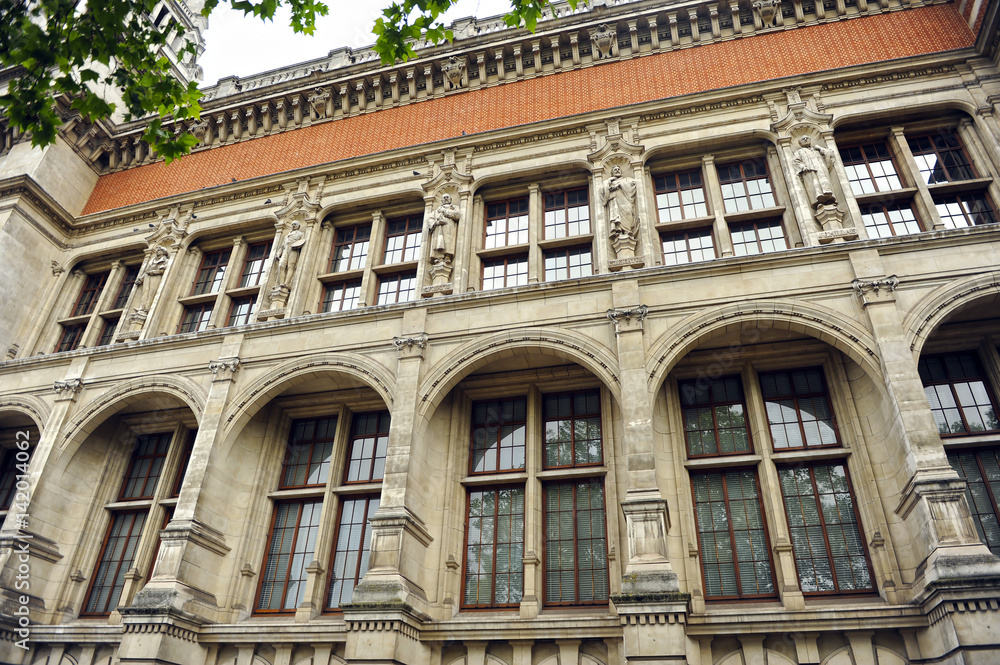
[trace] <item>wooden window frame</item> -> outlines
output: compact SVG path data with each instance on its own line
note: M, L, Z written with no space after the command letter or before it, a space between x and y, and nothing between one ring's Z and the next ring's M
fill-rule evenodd
M576 245L564 247L545 249L543 253L543 270L545 281L551 283L588 277L594 275L594 259L593 248L591 244L584 245ZM590 272L586 274L575 276L569 274L572 268L569 264L570 255L575 252L581 254L585 252L589 255L590 263L589 261ZM562 276L550 277L550 270L544 265L550 257L566 257L567 264L565 268L557 268L553 270L561 271L565 270L567 276Z
M731 239L734 249L734 255L738 257L765 255L790 249L789 238L781 218L768 218L757 220L751 220L740 222L732 222L728 224ZM784 242L785 247L767 250L763 248L760 233L761 227L772 228L776 226L781 232L781 238ZM758 251L755 253L737 254L737 247L748 243L737 243L734 234L735 230L745 232L752 226L756 246ZM774 241L775 237L766 239Z
M206 329L214 310L215 301L184 306L184 313L178 328L178 334L194 333L201 332ZM193 322L198 321L197 326L193 329L185 330L184 327ZM189 317L194 314L197 314L197 318L193 318L189 321ZM201 329L202 322L206 327ZM208 320L203 320L207 314Z
M741 374L730 374L711 379L712 382L735 378L738 383L741 394L741 400L737 401L716 402L710 401L704 405L694 405L685 407L683 400L679 400L681 409L681 425L684 429L685 452L688 459L699 459L754 454L755 448L753 435L749 420L749 412L746 393L743 384L743 380ZM739 403L743 408L744 427L748 444L748 451L723 452L720 439L718 417L714 407L735 405ZM711 410L717 453L692 454L684 414L685 408L702 408L707 407ZM695 384L700 379L692 378L678 381L678 393L680 396L686 384Z
M993 447L980 447L978 448L947 448L946 453L953 468L955 468L958 456L969 454L973 455L977 467L991 505L995 519L1000 523L1000 500L989 481L989 477L980 457L981 453L991 453L1000 457L1000 449ZM965 493L970 512L977 528L977 536L983 527L979 516L983 514L976 506L974 501L970 501L971 493L970 483L966 474L955 469L966 483ZM1000 541L992 548L986 540L981 542L996 555L1000 556Z
M543 393L541 397L542 403L541 415L542 431L541 443L542 463L541 469L545 471L594 467L603 466L606 458L605 454L603 416L602 412L601 393L600 388L593 388L580 390ZM570 444L573 461L570 465L549 465L545 462L548 445L545 435L546 424L551 421L567 420L567 418L549 418L545 410L545 402L547 398L569 396L572 414L568 418L572 423ZM576 435L575 421L583 419L596 419L599 430L601 449L601 458L598 462L576 463ZM596 394L598 406L597 412L583 415L575 413L574 402L575 396Z
M419 251L422 245L421 241L423 222L421 215L407 215L387 220L385 228L385 240L382 258L382 265L396 265L419 260ZM390 238L403 237L403 244L401 248L395 249L390 249ZM389 261L389 253L399 251L401 259ZM393 231L393 226L403 224L403 232ZM407 258L407 252L417 254L411 258Z
M603 477L561 479L543 483L542 492L542 529L543 537L541 541L542 557L542 585L543 607L554 607L607 605L610 599L610 570L607 564L608 546L608 510L607 491ZM577 487L583 482L600 484L603 498L604 548L605 557L604 570L607 577L608 597L602 600L586 601L579 601L580 591L578 536L577 522L578 502ZM548 538L544 535L547 531L549 512L547 506L547 494L550 488L567 483L573 487L573 532L574 554L574 601L551 601L548 597Z
M487 610L510 609L519 607L523 599L524 587L524 566L521 562L521 580L520 599L514 603L495 603L497 570L496 565L498 544L497 539L498 535L496 525L494 527L492 543L493 555L491 571L488 575L490 579L490 596L491 602L487 604L466 604L466 590L468 571L469 542L471 501L473 493L495 492L493 516L495 520L499 521L499 492L508 489L522 491L522 500L526 500L527 493L524 484L504 484L493 486L471 486L466 488L465 517L463 545L463 564L461 579L461 590L460 609L465 610ZM524 548L524 536L528 526L526 514L522 513L522 540L520 541L523 560Z
M709 226L690 229L680 230L673 232L661 232L659 236L661 252L661 256L664 266L686 265L696 263L706 262L718 257L718 249L714 240L714 235L713 228ZM691 256L690 236L697 234L699 238L707 234L711 242L712 256L713 257L693 260ZM667 253L664 247L664 243L671 239L675 241L683 237L686 249L687 261L683 262L667 263ZM669 255L673 256L678 253L672 251ZM704 251L703 247L697 251Z
M260 286L267 262L272 246L272 241L267 241L250 244L247 249L243 262L243 266L240 277L239 288L247 288ZM254 252L259 250L259 248L263 248L260 256L255 257ZM259 265L254 264L259 261Z
M775 574L774 559L771 550L771 542L767 521L767 516L763 504L763 495L757 467L728 467L688 473L697 542L703 596L706 603L742 602L750 600L770 600L778 598L779 582ZM769 562L771 579L775 591L767 594L743 594L737 554L735 532L733 528L732 512L725 474L729 472L748 470L752 471L757 493L757 502L760 510L762 529L764 533L765 551ZM701 533L698 527L697 505L694 482L697 476L720 475L722 479L724 498L727 514L727 524L733 556L732 560L738 595L708 597L708 586L705 574L704 560L701 548Z
M120 284L111 309L115 310L122 309L126 306L127 302L139 273L141 266L135 266L125 267L125 273Z
M758 158L748 158L717 165L720 189L723 196L723 215L731 215L777 207L778 201L773 180L766 160L763 156ZM764 196L760 193L751 194L747 184L749 180L761 180L759 172L750 178L747 177L746 168L747 164L754 164L755 169L759 166L763 167L763 178L767 183L771 200L771 205L753 206L752 196ZM742 183L743 191L742 196L725 198L724 186L738 183ZM724 171L734 166L739 168L740 179L728 179L728 175L723 176ZM730 210L726 202L739 200L745 200L747 208L741 211L738 206L734 210Z
M543 193L543 211L542 220L543 224L542 235L544 240L549 240L587 236L593 233L593 219L591 214L589 196L589 187L585 185L581 187L576 187ZM587 230L582 233L570 233L570 224L580 223L580 221L572 222L569 218L569 210L583 207L587 209ZM549 224L547 218L547 213L564 210L565 218L561 225L557 223ZM570 205L569 200L570 194L582 192L586 204ZM550 238L549 229L561 228L565 231L563 235L553 234ZM550 203L550 197L562 196L562 204Z
M232 249L223 249L215 251L203 253L198 271L195 276L190 295L195 296L216 293L222 288L225 277L225 272L231 259Z
M388 305L406 302L413 302L417 293L417 275L416 271L407 271L405 272L393 273L385 275L380 275L377 281L377 305ZM382 302L382 285L387 283L390 280L395 280L396 285L395 292L395 299L391 302ZM402 291L400 287L406 279L413 279L412 298L405 300L400 300L400 294L408 291Z
M925 230L911 203L907 201L875 201L860 205L861 222L865 227L870 238L877 239L892 237L898 237L920 233ZM896 228L897 224L905 225L909 220L894 223L890 218L889 212L896 210L900 211L904 208L908 208L918 229L914 232L898 233ZM865 223L864 216L873 214L873 211L882 213L885 217L885 224L879 224L869 225ZM892 236L884 236L872 232L881 226L888 226Z
M274 500L272 507L271 522L266 540L266 545L260 568L260 577L255 595L253 615L290 615L295 613L298 607L289 609L283 608L287 601L292 570L291 561L294 557L299 538L302 533L302 518L305 512L305 506L311 504L317 504L322 516L323 497L311 497L307 498ZM295 505L299 506L289 551L289 564L284 578L280 601L278 609L264 609L260 608L264 583L270 581L276 584L278 580L267 580L266 573L274 538L276 522L279 512L279 507L284 505ZM304 564L303 571L315 558L316 553L314 549L310 562ZM321 518L317 526L317 530L323 526Z
M346 462L344 466L343 485L362 484L381 482L384 478L384 462L387 458L388 448L388 440L387 443L386 456L381 458L383 462L383 475L378 478L374 477L376 462L380 458L377 454L379 438L383 436L388 439L391 423L391 413L387 410L382 410L361 412L353 414L348 436ZM353 458L354 448L357 441L368 436L357 434L355 429L358 417L369 417L373 416L377 418L376 430L373 435L375 439L367 478L349 479L351 463ZM365 457L358 457L359 461L369 460Z
M17 455L18 452L27 452L29 456L27 464L30 464L30 459L34 452L34 445L25 451L19 451L17 447L4 450L4 454L2 464L0 468L0 511L9 511L12 505L17 492L17 480L16 476L19 475Z
M702 169L700 168L688 169L658 174L653 176L654 200L659 224L676 223L708 216L710 214L708 203L709 196L706 190ZM668 195L672 193L678 193L680 219L663 219L663 210L670 210L672 206L660 207L658 196L663 195ZM696 174L699 182L697 186L689 186L685 187L680 184L681 176ZM684 193L698 191L702 191L702 201L689 204L684 200ZM688 205L694 205L696 208L699 204L705 208L705 212L700 215L687 215L684 208Z
M330 312L348 311L359 308L362 298L361 290L362 286L362 280L350 280L352 281L335 282L324 286L323 299L320 305L320 311L325 313ZM339 300L330 298L331 293L335 292L337 289L341 289L341 296ZM356 297L347 298L349 289L356 289ZM353 301L355 306L345 308L343 303ZM327 307L334 304L340 304L338 308Z
M116 609L121 600L120 593L113 607L109 607L112 597L111 593L103 605L104 609L97 611L88 611L87 608L90 604L98 579L98 572L108 551L108 545L116 520L120 517L127 515L143 515L142 524L138 527L135 547L133 551L133 557L129 564L129 568L135 564L143 532L149 519L149 511L148 507L128 510L113 511L100 549L100 553L95 564L80 615L80 617L107 617ZM115 561L114 574L103 578L113 580L117 578L126 559L122 558ZM134 519L126 537L126 546L135 531L135 521ZM115 585L111 585L112 591ZM104 588L104 584L99 588Z
M282 466L278 489L283 490L325 487L329 481L333 467L333 456L336 445L339 416L334 415L295 419L290 425L288 438L286 445L286 457ZM315 483L305 483L300 485L286 484L292 460L292 451L297 448L305 449L308 445L309 454L304 457L306 464L296 464L295 467L306 466L305 479L308 480L314 467L313 458L316 448L319 444L329 444L330 450L330 456L325 460L326 468L325 477L322 470L324 462L320 461L318 473L322 479ZM292 441L297 426L303 426L307 423L312 423L314 432L321 421L329 421L327 427L328 437L322 438L314 436L310 439Z
M174 431L167 432L156 432L138 435L134 444L128 468L125 474L117 497L117 501L136 501L153 499L158 485L162 479L173 438ZM126 496L125 492L133 478L132 474L137 468L137 464L146 459L155 460L160 458L161 462L160 468L152 485L150 493L137 496ZM166 437L166 444L164 452L145 455L139 454L139 449L143 442L148 441L154 437ZM146 489L151 477L150 473L153 467L152 461L146 474L143 478L141 489ZM134 479L138 481L139 475Z
M764 415L768 422L768 428L771 436L772 450L776 452L811 450L843 446L838 424L825 374L821 365L801 368L758 372L758 381L761 385L761 396L764 406ZM827 407L835 437L835 443L826 444L808 445L807 437L799 399L824 398ZM769 403L773 401L789 401L793 402L801 437L803 442L803 446L778 448L775 444L775 439L770 418L767 412ZM794 372L817 371L820 377L822 392L799 394L795 392L793 386L791 394L768 397L764 395L762 377L783 374L791 376ZM778 423L783 425L788 423Z
M929 185L966 181L977 178L977 170L966 149L964 143L956 130L951 128L941 128L934 132L922 133L911 136L906 136L907 144L917 163L918 169L918 176ZM925 172L921 167L921 157L933 154L946 176L946 180L927 181L926 173L930 173L933 178L934 169ZM943 150L936 145L934 139L946 135L954 138L957 147ZM949 167L942 158L942 154L952 153L960 156L964 163ZM952 169L968 169L968 177L953 178ZM928 139L930 146L930 151L917 147L916 143L922 139Z
M60 337L55 348L54 353L73 351L78 349L87 326L85 323L76 323L63 325ZM76 334L71 338L70 336Z
M367 268L371 246L372 223L368 223L336 228L334 230L334 238L327 267L330 273L338 273ZM337 255L340 248L348 248L349 252L346 257L347 267L341 270L337 268L338 261L345 260ZM350 264L356 259L361 259L361 265L353 269ZM349 241L345 236L342 240L341 235L351 232L351 237ZM361 244L365 244L363 253L359 251ZM363 231L365 233L364 237L359 237L359 233Z
M959 192L951 194L939 194L932 197L936 208L946 228L969 228L997 223L997 217L995 208L988 194L984 191L977 192ZM949 224L948 220L955 219L955 215L942 213L942 206L947 206L954 203L960 204L961 217L965 222L964 226ZM970 212L969 199L977 199L981 199L985 209L975 213ZM973 222L973 215L984 215L988 216L988 221L980 223Z
M846 170L850 170L849 167L863 167L868 176L867 181L874 188L872 192L854 191L854 183L862 183L866 181L861 179L851 181L849 172L847 184L854 196L860 197L900 190L905 188L904 182L887 141L869 141L841 146L839 150L840 156ZM872 170L872 163L879 163L889 161L893 170L891 176L894 176L900 186L881 189L878 184L879 179L890 179L890 174L878 176ZM869 147L877 151L884 148L886 158L876 155L874 159L869 156L868 151ZM860 160L856 159L848 153L852 150L860 151Z
M106 285L110 273L106 271L104 272L88 274L72 310L71 317L84 316L93 314L102 293Z
M515 255L491 258L483 258L481 262L481 278L482 290L486 291L526 285L528 282L528 264L529 260L526 254ZM503 286L486 286L487 279L486 274L487 267L495 267L501 264L503 265ZM512 273L508 270L512 264L524 264L523 283L508 283L513 277L515 279L523 275L521 273Z
M491 249L523 245L528 243L530 206L528 197L522 197L486 203L484 209L483 240L483 249ZM518 218L524 217L525 223L523 231L526 239L522 242L510 242L511 236L522 233L521 228L512 232L510 228L511 217ZM506 221L503 233L489 233L490 224L501 220ZM490 215L491 207L497 207L504 206L504 214ZM523 212L519 211L514 214L510 213L513 204L523 205ZM491 237L497 241L490 247L488 242Z
M799 589L805 597L824 596L837 596L878 595L877 584L868 550L858 505L846 459L835 460L813 460L796 465L808 469L814 497L823 534L826 556L835 586L835 590L825 591L804 591L798 568L798 558L795 554L794 543L792 541L792 557ZM823 513L814 470L818 466L843 466L849 496L851 500L855 524L858 530L860 544L871 586L869 589L841 590L839 581L833 560L833 556L826 519ZM776 469L778 473L778 482L786 521L790 534L792 528L787 501L780 477L781 471L792 467L786 464L779 464Z
M528 409L527 398L523 396L508 397L482 400L478 400L472 403L470 413L474 414L477 406L496 404L502 410L504 402L523 402L525 417L523 421L515 421L507 422L500 420L496 420L497 438L495 442L497 453L497 468L481 471L475 471L476 433L481 428L489 429L490 423L477 423L470 418L469 459L468 472L470 476L476 476L503 473L517 473L526 471L527 457L527 436L528 424L527 415ZM499 464L500 453L503 448L502 443L502 429L503 425L520 425L523 429L525 443L521 446L510 446L515 449L521 448L524 464L520 467L501 468ZM488 451L490 447L483 449Z
M187 434L187 439L183 449L182 448L180 462L171 494L169 498L175 498L179 497L185 475L187 471L197 436L198 431L196 428L190 430Z
M255 312L256 299L256 295L250 295L231 298L229 313L227 320L227 327L240 326L249 324L251 319ZM239 314L236 308L249 303L249 310L244 314ZM244 320L240 321L241 317Z
M990 430L976 431L970 430L964 409L955 388L955 384L959 382L979 380L983 383L989 402L993 409L995 416L1000 422L1000 408L989 379L987 371L975 350L965 350L948 353L930 354L922 355L918 362L918 372L921 364L926 360L966 355L971 356L980 375L972 379L951 379L941 382L924 382L923 376L920 377L925 391L929 386L948 385L955 403L965 431L943 433L939 431L939 436L943 438L952 438L993 434L1000 432L1000 428Z
M353 579L352 594L364 575L361 571L363 566L365 541L368 540L368 546L370 556L371 525L367 516L371 509L371 501L381 502L380 494L367 494L363 495L341 495L337 512L336 527L332 542L328 569L330 573L326 590L323 613L343 613L339 600L337 607L330 604L335 579L344 580L346 589L346 583L349 579ZM357 562L353 578L334 578L335 570L334 565L338 549L338 543L344 526L343 521L344 505L350 501L365 501L364 513L366 518L363 524ZM370 566L370 557L367 565Z

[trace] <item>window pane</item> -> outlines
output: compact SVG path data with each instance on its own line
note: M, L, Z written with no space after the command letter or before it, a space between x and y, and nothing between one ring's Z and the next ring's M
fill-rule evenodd
M494 607L515 605L521 601L523 582L524 501L524 488L501 488L470 492L468 508L468 527L466 537L465 581L463 605L474 607Z
M88 275L72 312L70 316L79 316L91 314L96 306L97 302L109 276L109 272L104 272L98 274Z
M859 195L902 189L902 184L899 178L888 147L885 142L881 142L841 148L840 153L845 166L853 193Z
M350 483L379 481L383 478L390 423L389 411L354 414L353 419L350 452L344 481Z
M271 246L271 242L251 244L247 250L240 282L240 288L256 286L260 285L260 283L267 260L270 254Z
M882 238L919 233L921 229L909 204L896 202L887 204L875 203L861 208L861 216L870 238Z
M996 218L991 202L985 194L979 193L961 193L956 195L942 196L936 196L934 200L936 208L946 228L961 228L979 225L996 223Z
M980 539L996 555L1000 555L1000 517L997 512L998 500L1000 496L1000 451L996 449L986 449L977 451L953 452L948 453L948 459L952 466L966 482L966 498Z
M324 299L322 305L322 312L341 311L345 311L359 307L362 282L358 280L350 282L333 284L327 286L324 292Z
M560 249L546 251L544 255L545 265L545 281L553 281L587 276L593 274L591 251L589 247Z
M788 246L780 220L730 224L730 231L734 248L734 255L739 256L753 255L787 249Z
M274 524L269 537L269 545L263 566L257 610L268 611L293 611L303 602L308 574L305 569L313 561L322 505L322 501L306 501L291 503L280 503L275 506Z
M321 485L327 483L337 422L335 417L293 421L286 452L281 488Z
M759 376L771 433L773 445L776 450L819 446L838 445L838 434L821 368L808 369L763 373Z
M975 178L975 174L967 158L961 142L953 129L941 129L935 133L921 136L908 137L908 143L920 170L921 176L926 184L934 184Z
M708 214L700 169L678 173L668 174L654 177L654 185L659 219L660 223L690 219L704 216Z
M383 264L391 264L418 260L422 233L420 216L409 216L403 218L388 220L386 228L386 244Z
M776 205L765 162L761 160L748 160L731 164L721 165L717 167L723 194L725 213L733 213L772 207Z
M921 357L918 368L932 412L940 434L974 434L1000 430L996 407L977 356L973 351L945 355Z
M545 488L545 604L560 604L606 603L608 597L608 581L605 524L604 489L599 478L579 481L549 484Z
M379 281L377 304L380 305L411 301L414 297L416 289L416 272L407 272L383 277Z
M340 272L364 268L366 264L370 243L371 225L366 225L337 229L329 267L329 272ZM403 228L404 233L407 228Z
M217 292L221 286L231 253L229 249L220 251L204 253L201 265L190 295L199 295Z
M871 573L847 478L846 467L842 462L779 470L779 477L787 513L795 560L803 593L838 593L873 590Z
M716 379L703 378L679 382L679 387L689 456L699 456L750 453L750 440L745 415L746 410L741 381L738 375Z
M484 248L489 249L513 245L524 244L528 243L528 198L487 204L484 234Z
M603 463L603 457L600 418L600 398L598 389L575 393L553 394L543 396L544 460L544 468L591 465Z
M526 398L513 398L513 399L479 402L474 403L472 409L472 423L470 451L470 473L500 472L525 469Z
M664 265L677 265L708 260L716 258L711 228L705 228L674 234L662 234L661 237Z
M103 551L93 574L90 590L83 614L109 614L118 606L125 581L125 574L133 567L137 547L146 518L146 512L116 513L109 528Z
M370 520L377 510L380 503L379 496L343 499L341 505L341 516L337 531L331 566L331 579L327 602L327 607L333 609L351 601L354 589L368 570L371 540Z
M163 433L138 436L136 441L129 468L120 491L119 500L146 499L153 497L167 453L173 433Z
M587 188L571 190L548 193L544 194L544 239L551 239L590 234L589 201Z

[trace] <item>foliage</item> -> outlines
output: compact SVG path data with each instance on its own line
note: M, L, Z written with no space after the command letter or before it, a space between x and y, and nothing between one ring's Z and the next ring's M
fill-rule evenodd
M173 65L160 49L175 30L184 31L172 18L158 26L151 15L159 0L0 0L0 69L16 68L5 93L0 96L0 109L11 125L31 134L32 146L45 146L54 143L63 120L55 107L58 99L92 122L120 111L126 122L152 116L142 137L167 162L188 153L197 141L188 133L175 133L164 127L164 119L196 119L200 117L199 93L196 82L185 84L171 74ZM377 38L375 49L386 64L415 57L414 42L438 43L454 38L439 17L458 0L402 0L387 7L373 28ZM328 7L320 0L225 0L234 8L268 21L283 2L292 8L292 28L297 32L313 34L316 17L328 14ZM507 24L533 30L547 0L512 0L512 11L504 17ZM177 54L181 59L195 56L195 45L189 41ZM206 17L223 0L206 0L203 13ZM577 0L568 1L575 8Z

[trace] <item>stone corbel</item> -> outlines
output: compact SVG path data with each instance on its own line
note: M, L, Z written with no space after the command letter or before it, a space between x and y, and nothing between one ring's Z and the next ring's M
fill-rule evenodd
M857 295L860 299L864 308L875 302L894 302L896 298L893 294L900 283L897 275L891 275L887 277L870 280L853 279L852 283L852 287Z
M215 360L209 362L209 369L213 375L213 382L223 382L227 381L231 382L235 381L235 376L240 367L241 361L239 357L228 357Z
M53 385L53 389L57 394L55 402L69 401L75 401L78 393L82 390L84 384L81 378L72 378L60 381L55 381Z
M400 359L413 358L423 358L423 353L427 345L428 337L424 332L419 334L407 337L393 337L392 344L396 349Z
M625 309L608 309L606 313L608 319L614 324L616 335L626 332L643 331L643 324L648 312L648 306L643 304L636 307Z
M617 50L617 30L613 27L609 27L608 24L603 23L594 28L590 29L589 32L592 44L592 52L594 60L607 59L618 55Z
M66 270L58 262L53 260L50 265L53 276L59 277Z

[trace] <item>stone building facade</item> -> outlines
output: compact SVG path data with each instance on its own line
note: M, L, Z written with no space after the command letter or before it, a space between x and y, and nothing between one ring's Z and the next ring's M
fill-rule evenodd
M976 664L1000 663L1000 300L998 3L979 0L725 0L707 3L639 1L548 9L535 34L503 28L498 19L457 21L452 45L420 48L409 63L383 67L368 49L333 50L328 58L206 88L202 121L179 127L201 141L193 154L166 167L138 138L142 127L66 116L58 144L40 151L4 126L0 153L0 371L2 663L55 665L325 665L354 662L418 665L825 665Z

